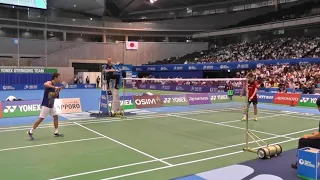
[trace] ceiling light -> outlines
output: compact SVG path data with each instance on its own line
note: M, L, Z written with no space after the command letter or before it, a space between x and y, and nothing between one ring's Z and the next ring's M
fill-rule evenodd
M76 7L76 5L73 6Z
M150 3L154 3L154 0L150 0Z
M90 20L93 20L91 17Z

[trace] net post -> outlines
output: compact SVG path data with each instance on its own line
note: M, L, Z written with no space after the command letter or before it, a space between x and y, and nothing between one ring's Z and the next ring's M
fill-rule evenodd
M248 83L249 82L245 81L246 93L246 97L245 101L246 107L245 113L246 119L245 117L246 123L246 147L248 150L249 135L249 120L248 116L249 108L248 100L249 98L248 93L249 95L248 90Z
M125 101L125 89L126 79L123 78L122 81L123 94L122 92L123 99L123 104ZM123 115L124 118L125 116L125 109L122 109L121 105L121 101L120 103L120 107L122 111Z

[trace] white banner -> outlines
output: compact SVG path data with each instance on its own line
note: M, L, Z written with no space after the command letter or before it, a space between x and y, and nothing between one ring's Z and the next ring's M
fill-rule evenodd
M68 98L66 99L56 99L55 102L54 106L56 107L56 110L58 114L78 113L82 112L82 110L80 98Z
M126 41L126 49L129 50L137 50L138 48L138 42L128 41Z

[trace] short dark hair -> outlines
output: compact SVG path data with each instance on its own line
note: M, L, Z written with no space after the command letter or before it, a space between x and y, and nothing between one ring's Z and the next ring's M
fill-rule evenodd
M250 78L254 77L254 74L250 72L250 73L247 74L247 77Z
M61 75L58 73L53 73L52 78L53 81L54 79L59 77Z
M320 107L320 97L319 97L316 102L317 106Z

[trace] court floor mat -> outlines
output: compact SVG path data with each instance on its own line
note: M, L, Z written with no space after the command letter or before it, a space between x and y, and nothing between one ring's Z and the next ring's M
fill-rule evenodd
M2 179L18 180L28 178L35 180L49 179L54 180L62 179L91 180L102 180L118 179L143 180L147 179L158 180L171 179L214 169L239 163L257 158L256 154L241 151L245 144L245 122L241 121L243 111L232 108L220 110L196 110L184 112L148 114L132 116L124 119L115 118L68 121L61 122L59 130L66 135L63 137L53 137L52 124L44 124L34 131L35 141L30 141L26 133L30 126L0 127L0 162ZM296 148L298 138L317 129L318 119L316 115L304 115L265 109L260 109L258 121L249 120L249 128L269 144L277 143L282 145L284 151ZM257 147L256 143L250 141L250 146Z

